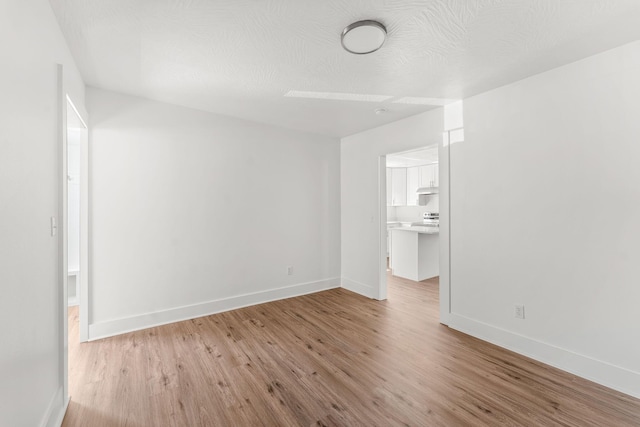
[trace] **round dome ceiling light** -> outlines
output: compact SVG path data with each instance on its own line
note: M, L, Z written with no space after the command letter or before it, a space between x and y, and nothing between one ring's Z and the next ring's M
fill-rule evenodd
M386 29L381 23L371 20L363 20L351 24L344 29L341 36L341 42L344 49L353 54L367 54L377 51L384 43L387 34Z

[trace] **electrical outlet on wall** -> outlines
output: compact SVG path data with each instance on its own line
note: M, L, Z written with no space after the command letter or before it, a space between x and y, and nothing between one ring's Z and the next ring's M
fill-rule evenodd
M524 305L515 305L514 316L519 319L524 319L525 317Z
M287 266L286 272L287 270L287 275L293 275L293 267L291 266Z

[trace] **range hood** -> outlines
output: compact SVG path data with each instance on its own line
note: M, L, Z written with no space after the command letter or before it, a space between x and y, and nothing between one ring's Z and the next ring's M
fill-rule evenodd
M439 188L437 187L422 187L417 189L417 195L431 195L438 194L439 192Z

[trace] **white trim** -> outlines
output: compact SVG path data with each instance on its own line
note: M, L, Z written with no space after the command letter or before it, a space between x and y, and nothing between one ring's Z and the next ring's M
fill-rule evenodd
M80 145L80 248L80 273L77 279L79 282L78 290L79 306L79 336L80 342L85 342L88 340L89 320L89 288L90 266L89 241L89 155L88 129L81 130Z
M63 423L64 418L68 409L68 407L70 403L70 397L69 395L66 399L62 408L63 409L59 411L58 417L54 420L56 420L53 425L53 426L57 427L61 427Z
M369 298L376 299L377 295L377 290L376 288L348 278L342 276L341 282L343 288L367 297Z
M58 401L62 402L61 396L62 394L62 387L59 387L55 392L49 402L41 420L40 425L42 427L46 427L50 425L52 419L52 415L54 411L54 407L57 406Z
M89 325L89 340L95 340L125 333L213 314L273 301L304 295L335 288L340 287L340 279L336 277L323 280L298 284L269 290L246 294L185 306L123 318L95 323Z
M85 129L88 128L87 124L71 99L67 93L66 98L67 102L70 104L73 110L74 111L81 122Z
M379 156L378 173L378 187L379 225L378 223L379 233L379 240L378 238L379 247L378 289L375 298L379 300L387 300L387 275L386 271L387 267L387 216L386 193L386 155Z
M59 387L54 394L47 407L40 424L41 427L59 427L61 426L69 404L70 398L62 399L63 387Z
M79 305L79 336L80 342L85 342L88 340L89 316L88 312L89 308L88 291L89 267L89 157L88 130L87 121L78 110L70 96L67 93L65 108L70 106L84 127L81 131L80 138L80 181L79 185L80 195L80 265L79 270L84 273L76 275L76 298L69 302L69 306L75 305ZM65 127L67 123L65 119Z
M439 204L440 219L439 238L439 297L440 323L448 326L451 309L451 212L451 202L450 168L451 164L449 138L449 131L443 132L443 142L439 146L439 150L438 154L439 160L439 181L440 185Z
M68 270L67 287L69 282L68 278L73 276L75 285L75 297L68 297L67 302L68 307L76 306L79 305L79 294L80 290L79 283L80 278L79 269L73 270Z
M58 245L57 278L58 296L57 307L59 311L58 318L58 364L58 377L61 388L61 404L67 399L68 395L68 285L68 260L67 256L68 246L67 226L68 222L67 204L68 200L67 190L68 186L67 149L67 103L65 98L64 79L64 69L62 64L56 64L57 88L57 113L56 118L57 122L58 178L58 213L58 228L57 233Z
M480 339L486 341L557 368L634 397L640 398L640 373L636 372L559 347L517 334L452 312L449 317L449 327Z

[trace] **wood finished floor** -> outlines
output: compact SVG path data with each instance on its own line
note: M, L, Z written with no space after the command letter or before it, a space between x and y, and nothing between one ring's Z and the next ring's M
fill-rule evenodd
M388 300L380 303L340 289L279 301L146 330L89 343L78 344L78 308L70 309L69 381L72 398L63 426L372 426L640 426L640 401L439 325L437 279L418 283L390 276Z

